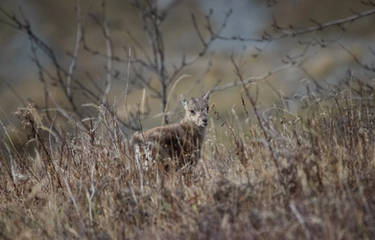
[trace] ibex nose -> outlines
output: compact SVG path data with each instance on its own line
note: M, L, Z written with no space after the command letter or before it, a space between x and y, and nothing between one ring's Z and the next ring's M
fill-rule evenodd
M206 126L207 124L207 119L203 119L203 122Z

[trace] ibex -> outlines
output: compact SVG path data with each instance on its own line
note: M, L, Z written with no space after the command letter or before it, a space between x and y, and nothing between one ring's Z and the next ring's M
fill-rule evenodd
M196 164L200 158L202 145L205 134L205 130L208 124L209 98L209 91L205 95L199 98L192 98L186 101L185 97L181 96L181 103L183 104L185 111L185 117L178 123L156 127L143 132L135 133L130 141L135 159L140 162L140 163L146 171L149 165L157 163L161 163L165 170L168 170L169 166L174 165L176 169L180 169L186 166L192 166Z

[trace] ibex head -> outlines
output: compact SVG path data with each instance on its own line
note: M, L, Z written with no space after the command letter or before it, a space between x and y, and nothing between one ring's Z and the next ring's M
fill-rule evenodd
M185 116L184 121L188 122L186 121L192 122L196 125L200 127L206 127L208 124L208 119L209 103L208 105L209 100L209 96L210 92L207 92L206 94L199 98L191 98L190 100L186 100L184 96L181 96L181 101L184 107L185 111Z

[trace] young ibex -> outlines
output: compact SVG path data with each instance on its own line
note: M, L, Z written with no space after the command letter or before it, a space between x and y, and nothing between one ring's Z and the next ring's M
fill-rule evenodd
M203 97L186 100L182 95L181 100L185 110L185 118L178 123L153 128L146 131L134 134L131 140L131 145L135 159L141 163L146 171L148 166L157 162L162 164L166 170L172 165L174 165L178 169L188 166L195 165L199 160L206 127L208 123L209 99L209 91Z

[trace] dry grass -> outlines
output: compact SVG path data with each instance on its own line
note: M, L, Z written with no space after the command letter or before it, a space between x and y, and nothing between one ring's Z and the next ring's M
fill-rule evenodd
M127 157L127 137L118 127L115 121L105 112L100 113L101 120L93 124L95 130L87 132L76 127L69 133L61 132L62 137L58 140L49 134L50 125L43 120L43 115L30 108L22 110L19 114L29 134L33 152L25 154L16 152L9 141L3 141L5 147L0 156L0 238L7 239L236 239L375 239L375 141L374 137L375 99L372 91L362 88L358 91L346 90L326 100L308 99L305 114L293 115L281 109L272 110L261 116L261 126L250 117L238 118L234 111L232 119L225 119L214 112L204 148L203 159L188 177L172 171L164 175L155 169L145 172L138 168L134 160ZM252 115L251 106L245 103L243 107Z

